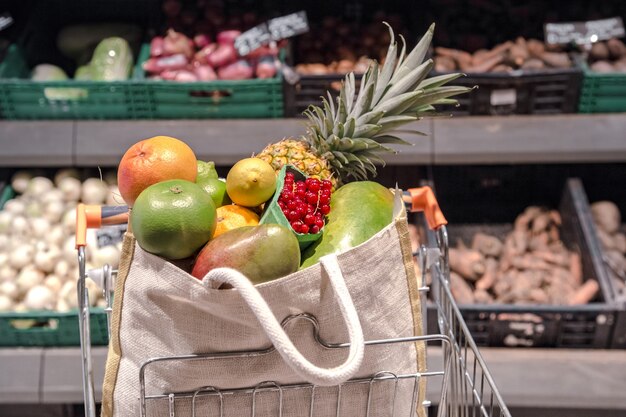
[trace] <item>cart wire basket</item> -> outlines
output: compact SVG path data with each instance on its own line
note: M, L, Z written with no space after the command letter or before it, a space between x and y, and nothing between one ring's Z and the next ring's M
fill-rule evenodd
M440 333L383 340L369 340L365 342L366 351L382 345L424 342L431 353L441 349L442 364L439 368L411 374L400 373L393 369L384 369L366 378L353 379L333 387L319 387L308 383L281 385L274 381L260 381L254 386L234 389L212 386L211 381L191 392L172 392L154 393L146 392L146 379L152 366L168 361L193 362L246 358L267 355L275 350L272 346L262 350L214 353L152 358L142 364L137 380L140 385L140 417L150 417L147 411L149 402L166 405L169 417L206 415L223 417L227 412L229 398L247 396L250 416L269 415L283 417L283 404L290 399L290 394L307 392L311 405L301 415L314 416L400 416L399 409L410 409L409 417L418 415L418 408L425 407L429 414L444 417L507 417L511 416L455 302L449 289L448 238L445 223L431 189L426 186L404 192L403 198L408 209L423 211L428 220L440 215L444 225L436 227L437 247L420 246L414 255L425 283L426 274L431 274L432 286L419 288L422 303L424 326L426 330L426 295L431 290L435 301ZM117 271L106 265L102 268L87 271L85 265L85 229L125 223L128 219L128 207L87 206L80 204L77 209L77 230L76 239L80 274L77 287L79 323L83 369L84 408L86 417L96 417L96 411L89 325L90 317L88 291L85 280L91 279L103 290L107 305L106 312L110 321L114 283ZM349 343L330 344L320 338L318 322L314 316L303 313L286 317L281 324L285 327L294 321L305 321L311 325L316 342L328 349L349 349ZM366 390L366 404L359 410L342 408L342 402L353 389ZM423 379L439 389L428 391L437 393L435 401L425 399L419 404L419 386ZM401 390L412 390L412 405L399 407L396 395ZM190 412L183 415L176 408L176 402L184 399L192 404ZM427 196L422 207L416 207L414 192L424 192ZM382 400L375 392L382 384L392 397Z

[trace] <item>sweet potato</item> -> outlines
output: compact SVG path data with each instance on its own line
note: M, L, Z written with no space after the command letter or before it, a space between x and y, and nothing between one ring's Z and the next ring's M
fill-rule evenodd
M486 256L490 256L497 257L502 253L503 244L497 237L485 234L486 233L476 233L473 237L471 247L472 249L477 250Z
M549 271L552 267L545 261L528 253L521 256L516 257L512 260L512 264L516 269L521 270L540 270Z
M458 304L470 304L474 303L474 298L473 293L471 288L463 278L455 272L450 272L450 289L452 294L454 298Z
M550 240L550 235L545 231L533 236L529 240L529 249L532 251L549 251L548 245Z
M543 212L538 215L533 219L531 229L533 233L540 233L546 230L551 221L550 216L548 212Z
M508 65L503 64L499 64L491 69L491 72L510 72L514 70L514 68Z
M548 294L543 290L544 289L539 288L534 288L529 291L529 297L532 302L540 304L546 304L550 302Z
M451 270L454 271L464 278L471 281L476 281L484 274L485 270L484 257L480 252L468 249L450 248L449 251L449 261Z
M540 59L536 58L531 58L527 60L521 65L522 70L523 69L534 70L537 70L545 68L545 64Z
M608 46L603 42L597 42L592 45L589 55L593 60L605 60L609 59L609 54L610 54Z
M537 58L545 52L545 44L542 42L535 39L529 39L526 44L529 51L529 55L534 57Z
M555 68L567 68L571 67L571 61L567 53L551 52L545 52L539 56L539 60L540 59L549 66Z
M538 206L528 206L524 211L524 212L517 217L514 223L514 230L527 230L534 219L544 211Z
M605 255L606 261L609 264L610 268L616 271L622 271L626 272L626 259L623 254L618 251L614 250L605 251Z
M600 229L609 234L613 234L619 230L621 223L621 215L619 209L613 202L607 201L599 201L591 205L591 212L593 219Z
M435 52L437 55L450 57L456 61L458 65L461 69L472 65L472 55L467 52L459 50L441 47L436 47Z
M478 63L474 65L467 67L461 69L471 73L478 73L487 72L502 62L504 58L504 54L497 54L495 55L491 55Z
M589 303L595 297L599 290L599 285L597 281L592 279L589 279L573 293L569 296L568 303L570 305L576 305Z
M477 290L489 290L493 286L497 279L498 267L498 263L495 259L491 258L487 258L485 261L485 272L480 279L476 282L475 286Z
M512 45L509 50L509 61L514 65L518 67L524 64L524 63L529 57L529 52L526 43L525 39L519 36L516 40L515 44Z
M583 277L582 264L580 254L575 252L570 253L570 264L569 269L571 276L572 281L576 287L582 285Z
M626 56L626 46L621 40L614 38L607 40L606 45L609 51L611 58L615 59L619 59Z
M538 251L533 253L537 258L557 266L570 267L571 263L571 258L569 253L565 251L558 252L546 251Z

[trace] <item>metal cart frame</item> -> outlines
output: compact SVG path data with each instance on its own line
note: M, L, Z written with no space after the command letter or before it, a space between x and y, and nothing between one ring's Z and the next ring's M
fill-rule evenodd
M422 377L430 381L440 378L441 388L438 403L437 416L456 417L476 416L489 417L495 416L506 417L511 416L451 294L449 286L448 239L445 224L436 227L438 247L429 248L422 245L415 254L421 267L422 283L426 283L426 274L430 273L432 280L432 288L425 287L419 288L423 309L424 330L426 327L426 293L432 290L437 310L440 334L366 341L366 349L385 344L425 342L430 345L439 345L443 352L443 369L411 374L397 374L390 370L383 370L367 378L354 379L337 386L333 398L321 399L313 384L302 384L280 385L274 381L261 381L255 386L236 389L217 388L208 384L192 392L177 392L153 394L146 393L146 371L154 364L166 361L209 361L221 358L239 358L265 355L274 351L272 346L266 349L243 352L228 352L152 358L142 364L138 377L140 388L140 416L146 417L146 403L152 400L168 400L170 417L176 417L175 402L181 398L192 399L191 417L195 417L197 399L206 396L216 397L219 405L215 415L224 416L224 397L231 395L251 395L250 416L255 416L257 395L262 392L273 392L277 394L279 416L283 415L283 397L288 390L305 389L310 391L310 417L319 400L335 401L336 405L335 416L339 417L343 389L349 384L369 384L365 416L370 416L371 395L374 384L394 382L394 394L389 406L390 416L396 416L395 404L398 383L413 383L413 399L410 416L416 416L419 383ZM90 338L90 314L88 292L85 280L92 279L102 288L107 303L106 312L109 325L112 306L113 283L117 272L107 265L100 269L85 271L85 244L84 233L86 228L98 228L104 225L122 223L127 220L126 208L98 207L78 205L77 214L77 244L80 275L77 288L83 373L84 404L86 417L96 417L96 411ZM284 327L294 320L305 320L312 325L316 341L326 349L346 349L350 344L330 344L320 338L318 322L314 316L305 313L287 317L282 323ZM438 206L428 186L413 190L427 189L437 211ZM429 219L432 207L421 207ZM411 196L405 198L405 204L410 205ZM432 404L427 399L422 405L427 407Z

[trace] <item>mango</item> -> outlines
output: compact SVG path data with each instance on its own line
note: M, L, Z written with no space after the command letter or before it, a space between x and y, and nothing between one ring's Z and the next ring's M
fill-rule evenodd
M376 182L368 181L360 181L347 184L339 188L332 194L330 203L331 209L322 237L303 252L301 270L318 262L321 257L333 253L340 253L352 248L366 241L393 221L394 196L390 190Z
M230 230L209 241L197 256L192 272L193 277L201 279L210 271L216 268L227 267L237 270L246 276L255 284L266 282L285 276L298 270L301 258L298 240L288 228L277 224L264 224L256 226L246 226Z

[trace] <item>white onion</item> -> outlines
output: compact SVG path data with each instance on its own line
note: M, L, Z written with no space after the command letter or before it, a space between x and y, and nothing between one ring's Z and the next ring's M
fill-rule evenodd
M82 186L80 180L70 177L66 177L59 181L58 188L62 191L65 202L76 202L80 199Z
M44 204L44 205L49 203L52 202L59 202L64 200L64 196L62 191L60 189L54 188L44 193L38 198L40 202Z
M102 291L94 281L90 280L86 280L86 288L88 289L89 305L92 306L96 306L98 299L100 299L102 294Z
M73 209L67 210L63 216L62 223L65 230L68 234L71 234L75 232L76 226L76 210L75 208Z
M107 264L114 268L118 267L120 257L120 253L116 246L110 245L98 249L93 251L92 262L96 268L100 268Z
M48 178L42 176L38 176L31 179L24 193L25 194L37 197L41 196L44 193L54 188L53 182Z
M34 256L34 249L32 245L26 244L20 244L11 251L9 261L10 265L15 269L19 270L31 264Z
M53 271L61 255L60 250L55 247L49 247L45 250L39 251L35 254L34 261L35 266L39 269L44 272L49 273Z
M97 178L89 178L83 182L82 187L81 197L81 201L86 204L101 204L106 201L109 190L107 184L103 181Z
M6 281L1 283L0 284L0 294L3 294L9 297L14 300L18 299L19 293L19 289L16 283L11 281Z
M63 244L66 238L66 234L63 229L63 228L59 223L51 228L48 234L45 238L46 242L50 245L59 247L60 248Z
M43 285L37 285L28 291L24 300L24 304L28 309L33 310L39 310L52 309L56 303L53 291L49 288Z
M13 306L13 300L7 296L5 295L0 295L0 312L6 312L11 311L11 310Z
M67 281L63 286L59 294L59 299L65 301L65 302L69 308L77 308L77 285L75 280Z
M55 311L62 312L66 312L70 310L71 309L67 302L63 299L59 299L56 306Z
M34 200L27 202L25 207L24 214L28 217L33 218L37 218L41 216L43 211L42 208L41 204L37 201L35 200Z
M61 220L65 211L65 204L61 201L49 201L44 207L43 216L52 223L59 223Z
M24 213L26 206L24 202L18 199L12 199L8 201L7 201L4 206L4 210L17 215L22 214Z
M58 187L60 182L64 179L69 177L70 178L80 179L80 174L76 169L70 168L66 168L68 169L62 169L57 172L54 177L54 182L57 187Z
M32 236L37 237L35 238L41 239L45 238L49 234L51 227L50 222L46 218L42 217L37 217L30 220L31 232Z
M23 268L18 275L16 282L18 289L20 293L24 293L36 286L42 284L45 274L32 266L28 266L30 267Z
M67 260L63 259L60 259L55 266L54 270L54 274L64 280L68 278L70 270L70 266Z
M9 233L11 230L12 223L14 216L10 211L1 211L0 214L0 234Z
M55 293L59 293L63 285L63 280L59 277L55 275L48 275L44 280L44 285L50 289Z
M75 237L71 235L65 242L63 246L62 251L63 258L67 261L70 266L74 266L78 264L77 251L75 245Z
M33 176L30 172L26 171L17 171L13 176L11 180L11 186L16 192L21 194L25 192L29 184L29 183Z
M15 217L14 216L11 227L12 229L12 234L15 236L21 236L30 235L30 225L27 219L23 216L20 215Z
M6 252L1 252L0 250L0 268L8 265L9 254ZM1 282L1 277L0 280ZM1 235L0 237L2 237Z

